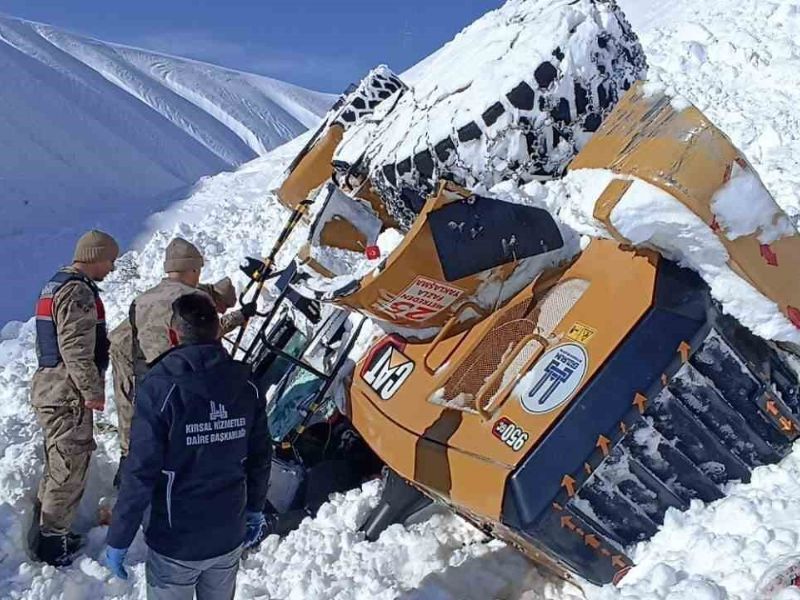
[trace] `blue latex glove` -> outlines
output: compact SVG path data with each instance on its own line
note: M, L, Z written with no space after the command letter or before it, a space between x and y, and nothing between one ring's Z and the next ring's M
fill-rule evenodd
M267 536L267 521L262 511L246 511L246 534L244 542L244 548L251 548L259 544Z
M106 549L106 565L113 574L117 577L124 580L128 580L128 575L123 565L125 559L128 551L128 548L119 549L108 546Z

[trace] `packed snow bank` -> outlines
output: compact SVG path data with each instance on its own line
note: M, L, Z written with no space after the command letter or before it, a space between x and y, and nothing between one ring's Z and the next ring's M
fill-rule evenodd
M0 121L0 241L0 276L14 292L0 295L0 322L29 317L39 286L68 256L78 235L92 226L112 231L126 247L137 234L143 218L185 194L185 188L202 177L235 167L293 138L318 122L334 98L275 80L81 37L41 24L0 16L0 103L4 117Z
M668 511L662 530L648 542L637 547L632 555L638 565L625 578L620 589L608 588L590 595L593 600L627 599L710 600L754 600L757 581L783 556L800 552L800 452L796 451L780 464L762 467L754 471L751 483L730 485L727 497L710 505L695 502L687 512Z
M711 289L712 296L722 304L722 308L763 339L800 343L800 332L780 310L777 304L762 294L728 266L729 254L707 223L666 192L642 180L636 179L611 213L611 223L620 234L637 246L656 249L663 255L700 274ZM498 185L490 191L501 198L545 208L575 234L584 236L586 242L592 237L613 238L604 225L593 217L595 201L616 175L608 170L583 169L569 172L564 179L543 184L534 182L520 189L510 182ZM744 188L737 186L735 190L720 190L717 206L722 201L726 231L741 235L753 233L761 226L762 236L772 241L790 232L792 228L786 217L774 218L771 202L766 203L766 214L753 216L752 211L758 208L758 196L744 193L749 186L746 181Z
M700 108L710 120L722 129L755 167L768 190L797 223L800 218L800 203L797 192L800 182L800 117L797 112L800 71L797 67L800 50L800 7L795 0L742 1L733 3L720 0L697 2L682 1L667 3L654 0L620 0L619 4L629 15L644 46L650 67L648 79L674 90Z

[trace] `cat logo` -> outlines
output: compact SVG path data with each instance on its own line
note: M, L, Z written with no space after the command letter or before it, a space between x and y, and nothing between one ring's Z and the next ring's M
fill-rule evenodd
M384 400L390 400L411 374L414 369L414 363L399 350L391 342L377 352L372 362L362 376L365 382Z

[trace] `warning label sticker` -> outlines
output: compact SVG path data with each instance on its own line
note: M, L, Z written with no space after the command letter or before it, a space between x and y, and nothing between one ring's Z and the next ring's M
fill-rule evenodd
M597 330L589 326L579 322L575 322L568 332L567 337L581 344L587 344L590 340L597 332Z
M419 276L399 295L379 301L372 307L386 313L396 320L402 319L419 322L423 322L446 309L463 295L463 290L445 283L428 278Z

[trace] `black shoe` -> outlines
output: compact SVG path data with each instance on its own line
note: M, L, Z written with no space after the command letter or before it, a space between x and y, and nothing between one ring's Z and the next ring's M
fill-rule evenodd
M27 542L29 553L32 557L36 558L38 554L38 548L40 533L41 502L37 498L34 502L33 509L33 513L30 527L27 536Z
M66 566L72 563L74 556L74 551L70 551L70 534L65 534L45 532L40 532L39 537L36 555L39 560L53 566L57 567Z

